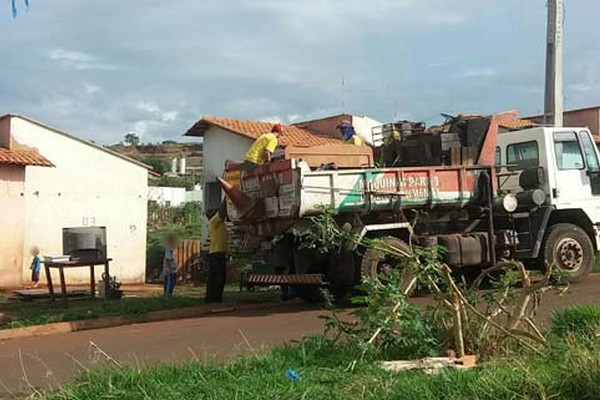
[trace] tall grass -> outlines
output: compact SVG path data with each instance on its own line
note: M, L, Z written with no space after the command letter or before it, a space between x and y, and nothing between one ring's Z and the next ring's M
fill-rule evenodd
M563 344L551 350L543 357L503 360L499 360L469 371L445 370L433 375L418 371L391 373L380 369L375 360L361 357L356 351L321 337L313 337L274 350L262 356L242 358L224 365L193 362L180 366L157 366L144 370L130 368L92 372L84 376L77 384L66 387L48 396L48 399L241 399L315 399L340 400L353 399L404 400L425 399L463 400L522 399L560 399L571 400L598 399L600 391L600 354L575 345ZM291 381L284 373L289 368L295 369L300 377L300 381Z

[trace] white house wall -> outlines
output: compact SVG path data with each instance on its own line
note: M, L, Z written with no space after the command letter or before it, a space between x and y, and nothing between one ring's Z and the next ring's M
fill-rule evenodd
M25 181L25 220L23 277L26 281L29 274L29 260L28 249L34 245L40 247L42 254L55 255L62 253L62 229L66 227L105 226L107 234L107 253L112 260L111 275L116 275L120 281L134 283L144 282L145 275L147 206L147 170L141 166L112 155L90 145L14 116L11 120L11 131L13 138L22 144L35 148L54 164L55 168L41 167L27 167ZM79 268L65 272L69 283L88 283L89 269ZM100 278L100 266L96 275Z
M5 165L0 165L0 226L2 230L2 237L0 240L0 288L13 287L18 287L22 284L21 277L21 269L23 262L23 250L24 200L23 196L25 173L25 167Z
M208 204L207 199L208 194L206 188L207 183L215 182L217 177L222 175L226 159L232 160L243 161L247 151L253 142L250 138L244 137L216 127L212 127L204 134L203 153L204 191L204 204Z

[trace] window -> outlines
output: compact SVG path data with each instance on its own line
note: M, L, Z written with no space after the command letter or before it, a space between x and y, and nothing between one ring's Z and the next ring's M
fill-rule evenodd
M538 145L536 141L531 141L527 142L511 144L507 146L507 164L512 165L509 169L512 170L516 170L536 167L539 166L539 156Z
M574 132L558 132L554 134L554 147L556 156L557 166L559 170L584 169L584 162L576 135Z
M589 135L586 131L579 132L579 136L583 149L587 165L589 171L594 172L600 171L600 167L597 156L595 152L595 146L591 139Z

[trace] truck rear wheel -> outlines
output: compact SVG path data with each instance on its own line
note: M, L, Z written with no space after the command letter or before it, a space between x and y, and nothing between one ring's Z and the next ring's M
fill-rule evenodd
M371 248L367 250L363 258L361 266L361 273L363 277L369 277L372 279L377 280L381 274L385 274L387 270L394 267L398 262L408 258L412 253L410 246L402 240L394 237L385 237L381 239L383 246L387 246L397 253L404 253L406 256L398 258L388 254L385 251ZM402 274L400 285L403 292L408 295L412 294L416 283L416 274L411 271L405 270Z
M550 263L563 272L567 281L572 282L576 282L589 274L592 269L594 260L594 251L592 243L586 232L577 225L566 223L559 223L550 227L546 237L543 249L544 260Z

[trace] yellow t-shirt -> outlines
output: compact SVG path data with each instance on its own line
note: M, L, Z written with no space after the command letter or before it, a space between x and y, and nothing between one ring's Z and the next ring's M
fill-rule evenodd
M363 143L361 138L357 135L353 135L353 136L344 142L344 143L353 145L358 146L362 146Z
M245 160L261 165L267 163L267 159L265 155L265 151L274 152L278 144L278 140L274 133L266 133L257 138L248 150L245 157Z
M208 228L209 232L210 244L209 254L223 252L227 252L228 248L228 242L229 236L224 222L218 212L209 220Z

